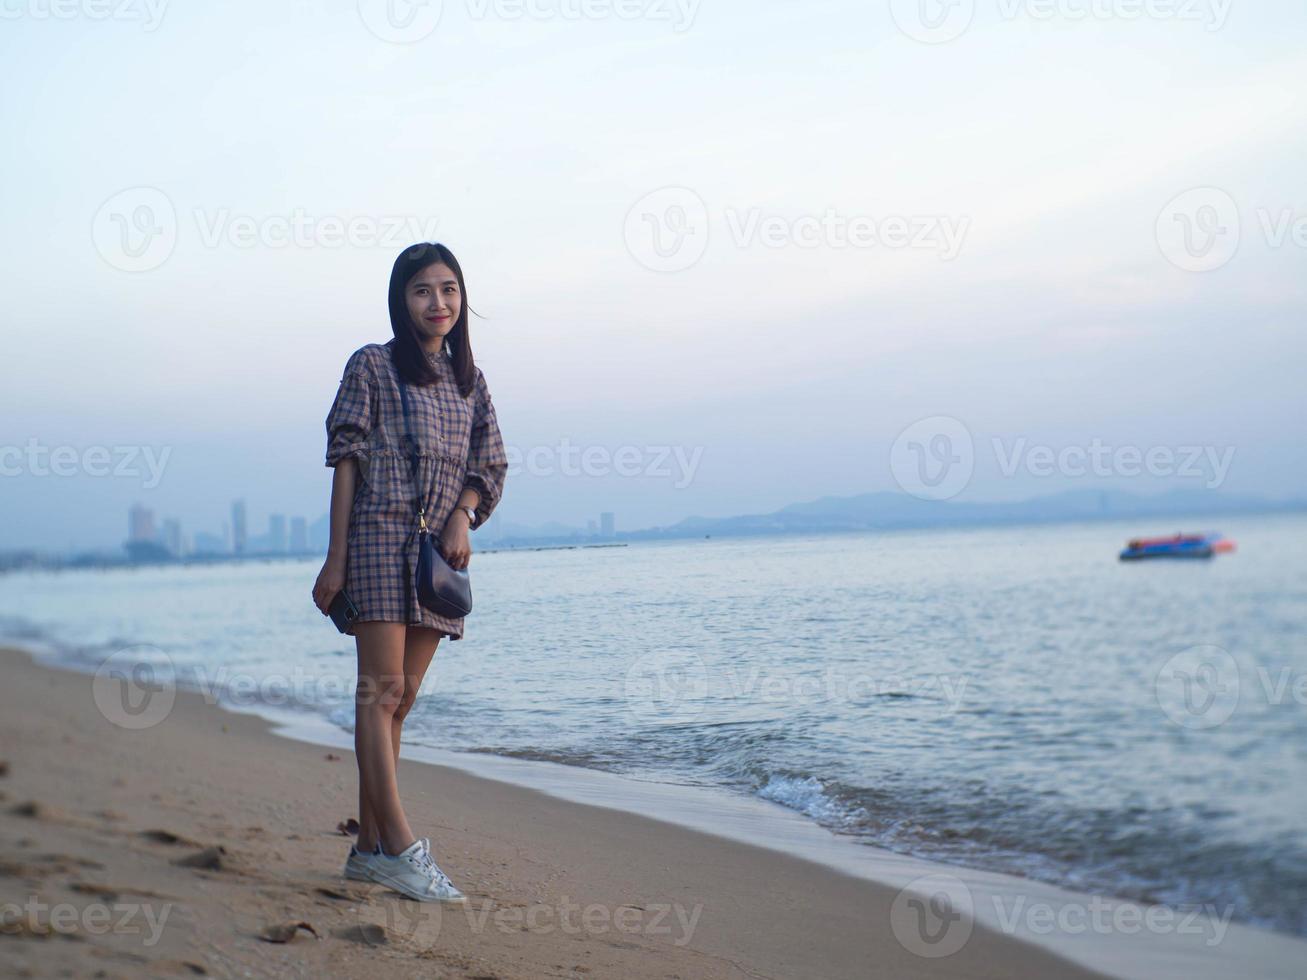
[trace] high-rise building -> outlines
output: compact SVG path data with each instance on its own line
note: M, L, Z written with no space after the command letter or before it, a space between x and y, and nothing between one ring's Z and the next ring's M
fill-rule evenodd
M246 509L244 500L237 500L232 503L232 552L237 555L244 554L246 549Z
M328 514L323 514L309 526L310 548L319 554L327 552L330 541L330 523Z
M163 521L160 543L174 556L181 557L183 551L181 530L179 520L170 518Z
M601 522L601 535L604 537L612 537L615 533L615 516L613 512L601 512L600 516Z
M308 550L307 524L305 517L293 517L290 526L290 541L289 546L291 553L302 554Z
M285 515L279 514L273 514L269 516L268 535L268 549L275 553L284 553L287 549L287 524Z
M131 507L129 514L129 542L154 541L156 536L153 510L137 504Z

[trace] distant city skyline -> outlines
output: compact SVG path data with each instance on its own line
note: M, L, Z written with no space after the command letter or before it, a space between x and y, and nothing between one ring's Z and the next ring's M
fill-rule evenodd
M261 534L248 534L246 499L238 498L231 502L231 535L225 523L218 534L209 529L186 530L183 519L171 515L160 519L153 509L137 502L128 509L127 534L121 545L130 554L160 555L159 548L174 558L231 555L324 554L329 543L329 513L323 513L310 522L305 516L270 513L267 518L267 529ZM606 510L586 524L595 537L611 538L615 533L616 514ZM494 543L500 538L502 525L499 513L492 513L486 524L474 532L476 541ZM64 550L46 548L0 549L4 551L33 550L67 557L81 553L113 553L113 548L88 549L84 547Z

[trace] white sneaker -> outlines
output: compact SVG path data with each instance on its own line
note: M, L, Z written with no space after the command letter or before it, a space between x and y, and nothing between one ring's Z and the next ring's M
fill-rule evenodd
M430 849L429 839L423 838L419 840L423 846L425 853L425 862L432 878L435 889L440 901L460 903L467 901L465 895L455 887L450 879L436 863Z
M465 898L436 865L429 852L429 841L420 838L396 856L386 855L383 849L371 856L366 867L369 880L386 886L416 901L464 902Z
M371 859L375 856L375 852L371 854L363 853L357 850L356 846L352 845L343 870L343 876L348 879L363 881L369 881L368 869Z

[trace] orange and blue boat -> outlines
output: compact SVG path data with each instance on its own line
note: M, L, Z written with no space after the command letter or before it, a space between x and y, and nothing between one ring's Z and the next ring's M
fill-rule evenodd
M1179 534L1169 537L1131 539L1118 558L1124 561L1152 558L1210 558L1219 553L1234 551L1236 546L1234 541L1215 531L1197 534Z

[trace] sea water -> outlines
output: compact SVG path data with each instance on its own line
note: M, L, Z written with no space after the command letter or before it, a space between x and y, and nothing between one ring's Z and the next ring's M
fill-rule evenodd
M407 743L599 769L639 779L721 789L777 802L853 841L955 864L1014 873L1105 895L1232 908L1235 919L1307 936L1307 515L1224 518L1218 528L1239 541L1239 551L1210 560L1119 564L1115 555L1128 536L1179 529L1121 523L691 540L589 549L483 552L471 562L476 604L460 642L442 641L404 732ZM350 731L356 652L311 603L318 563L289 560L177 567L18 573L0 577L0 635L86 669L142 661L235 707L300 712Z

